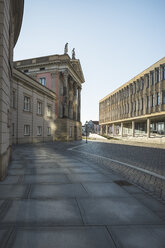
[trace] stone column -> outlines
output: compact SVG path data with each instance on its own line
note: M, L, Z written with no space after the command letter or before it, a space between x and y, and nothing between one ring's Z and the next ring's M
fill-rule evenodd
M70 119L73 119L73 82L71 79L69 82L69 102L68 111L68 115Z
M135 137L135 121L132 121L132 136Z
M74 83L73 90L73 119L76 120L77 120L77 87L76 83Z
M68 71L65 71L63 75L64 75L64 79L63 94L63 102L64 112L63 116L64 118L68 118Z
M80 119L81 105L81 89L82 88L78 87L78 103L77 110L78 114L77 115L77 119L80 123Z
M151 119L147 118L147 138L150 138L150 120Z
M121 123L121 137L123 137L123 123Z

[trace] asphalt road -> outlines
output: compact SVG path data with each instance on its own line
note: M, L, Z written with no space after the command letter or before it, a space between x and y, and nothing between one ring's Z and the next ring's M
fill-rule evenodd
M165 175L165 149L151 148L139 146L135 146L119 144L108 143L100 142L96 142L88 141L87 145L79 146L75 149L77 150L98 155L123 162L154 172L160 175Z

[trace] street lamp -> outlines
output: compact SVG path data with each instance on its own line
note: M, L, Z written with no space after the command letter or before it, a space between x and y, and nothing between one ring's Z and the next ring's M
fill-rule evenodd
M86 142L87 144L87 139L88 127L88 121L86 121L85 125L86 137Z

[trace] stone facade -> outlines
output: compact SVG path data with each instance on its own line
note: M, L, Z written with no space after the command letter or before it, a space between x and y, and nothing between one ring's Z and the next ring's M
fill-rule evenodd
M8 163L11 155L11 143L12 145L11 136L11 111L10 104L11 106L10 97L12 89L12 79L13 57L13 49L16 42L19 34L22 21L23 10L24 0L0 0L0 181L6 176Z
M39 82L47 88L52 91L56 94L56 109L55 116L56 114L55 123L56 127L54 137L55 140L81 140L81 124L80 120L81 102L81 93L82 83L84 83L84 78L79 59L72 59L66 54L62 55L55 55L37 58L30 59L21 61L17 61L14 63L15 67L28 75Z
M105 97L99 102L99 120L101 127L101 133L103 134L115 136L117 135L126 136L130 135L133 136L146 136L149 138L152 136L158 135L160 136L165 134L165 58L163 58L139 74L116 90Z
M12 98L11 96L12 102L12 118L11 129L12 143L31 143L40 142L51 141L55 140L55 132L56 124L55 126L56 115L55 111L56 105L56 96L54 92L41 85L40 83L21 72L15 69L13 71L13 81Z
M24 0L0 0L0 181L6 177L8 165L12 152L12 144L50 141L59 140L76 140L81 139L81 124L80 120L81 96L81 86L84 81L83 74L79 59L72 59L66 54L49 56L20 61L13 64L13 49L18 38L22 22L24 4Z

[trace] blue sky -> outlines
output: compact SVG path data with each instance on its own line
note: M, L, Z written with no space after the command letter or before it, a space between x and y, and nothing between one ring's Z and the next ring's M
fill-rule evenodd
M165 30L164 26L165 20L165 0L68 0L34 0L25 0L25 5L23 23L19 39L15 48L14 55L14 59L17 60L29 58L63 53L65 43L69 42L69 55L71 55L71 51L74 46L76 53L76 58L79 58L82 66L86 82L83 86L82 93L82 114L81 119L83 124L87 120L99 120L99 100L117 88L160 59L165 56Z

